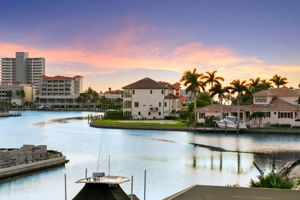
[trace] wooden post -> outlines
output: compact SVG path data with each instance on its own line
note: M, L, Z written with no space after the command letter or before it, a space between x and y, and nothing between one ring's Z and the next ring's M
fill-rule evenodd
M145 169L144 174L144 200L146 200L146 174L147 176L146 172L147 173Z
M66 174L64 174L64 178L65 188L65 200L67 200L67 179Z

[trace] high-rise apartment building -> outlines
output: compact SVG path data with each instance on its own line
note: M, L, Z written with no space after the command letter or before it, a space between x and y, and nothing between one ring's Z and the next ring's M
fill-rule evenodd
M4 84L11 85L9 84L20 83L32 84L38 87L39 85L39 81L41 76L45 75L45 58L39 57L41 58L29 58L27 52L16 52L16 57L14 58L1 58L1 83Z

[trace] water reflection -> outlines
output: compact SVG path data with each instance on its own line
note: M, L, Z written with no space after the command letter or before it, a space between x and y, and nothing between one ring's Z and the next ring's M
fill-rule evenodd
M74 197L83 185L78 185L74 182L83 177L85 172L85 168L88 168L89 173L96 170L99 147L99 142L102 142L102 147L100 163L100 169L106 172L108 155L111 155L112 174L127 176L135 175L135 192L138 196L143 197L143 170L148 169L148 200L155 200L161 199L194 184L219 185L237 184L247 186L251 178L255 178L259 173L253 165L253 161L265 170L271 170L273 161L278 170L287 160L299 159L300 153L300 136L245 135L196 134L189 132L108 129L90 128L84 118L90 113L78 112L23 112L20 118L0 118L0 147L18 147L24 144L46 144L51 149L62 151L70 160L66 167L59 170L50 170L46 172L25 177L5 183L0 184L0 199L16 200L63 199L64 195L64 173L68 174L68 197ZM130 192L130 184L124 184L123 187L126 192Z

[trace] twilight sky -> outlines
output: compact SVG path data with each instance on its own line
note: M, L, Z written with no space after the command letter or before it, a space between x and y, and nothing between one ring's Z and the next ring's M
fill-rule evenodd
M216 70L225 77L227 83L236 78L247 79L259 76L263 78L269 78L276 73L287 77L289 82L288 86L297 86L300 80L300 0L148 0L25 0L0 0L0 57L14 57L16 51L27 51L31 57L46 57L46 75L84 75L84 88L90 86L98 90L105 90L109 87L116 89L147 76L157 80L176 82L185 70L190 70L196 67L201 72Z

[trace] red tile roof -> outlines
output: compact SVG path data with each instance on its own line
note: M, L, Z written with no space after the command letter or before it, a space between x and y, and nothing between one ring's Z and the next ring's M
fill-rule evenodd
M42 76L40 77L44 80L74 80L76 78L82 78L84 77L78 75L73 77L59 76L51 76L53 77L47 76Z

